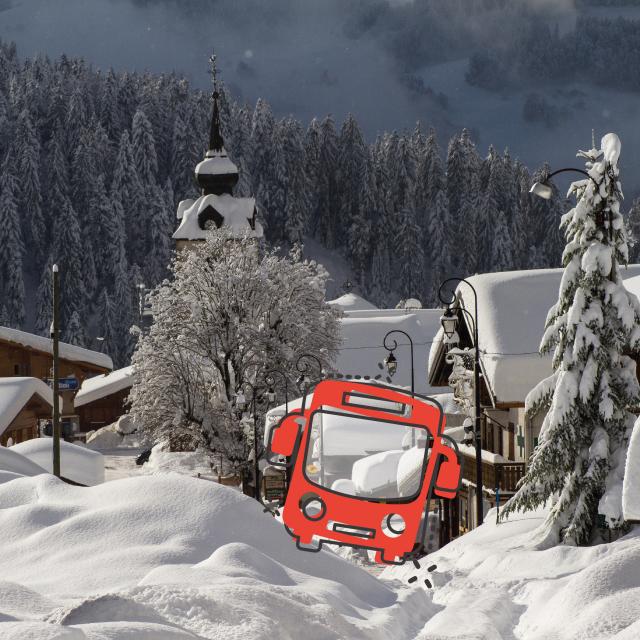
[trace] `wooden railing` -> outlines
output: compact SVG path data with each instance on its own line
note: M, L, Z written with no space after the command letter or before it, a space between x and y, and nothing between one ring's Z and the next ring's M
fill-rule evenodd
M518 462L494 463L482 460L482 482L484 487L492 490L496 487L499 487L501 492L507 492L511 493L515 492L517 483L523 476L525 471L525 464ZM474 484L476 483L476 467L475 456L469 456L462 454L463 469L462 471L464 479Z

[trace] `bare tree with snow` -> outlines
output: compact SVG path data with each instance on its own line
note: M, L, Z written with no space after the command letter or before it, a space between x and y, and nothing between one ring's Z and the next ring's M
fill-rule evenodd
M325 286L328 275L319 264L299 259L299 252L283 257L271 251L260 254L251 239L234 239L222 228L192 250L179 253L172 264L173 280L164 282L149 296L154 320L148 334L140 339L133 357L136 379L131 394L131 412L155 442L180 437L211 452L221 453L236 470L242 470L251 449L251 429L247 433L236 400L241 391L251 401L250 384L256 389L258 400L263 400L266 389L264 375L273 368L287 373L292 386L298 374L294 365L297 356L303 353L313 354L328 369L338 346L338 311L324 302ZM260 415L268 409L263 402L256 406Z

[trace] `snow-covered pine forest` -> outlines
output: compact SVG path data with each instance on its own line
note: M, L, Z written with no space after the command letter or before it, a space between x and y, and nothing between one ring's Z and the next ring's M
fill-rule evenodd
M128 362L135 341L128 331L138 315L138 283L150 287L161 281L169 264L177 201L195 194L193 170L205 151L211 106L209 94L191 88L182 76L95 70L81 59L20 59L13 44L0 44L0 156L3 168L0 189L0 240L6 249L0 257L0 324L46 333L50 320L50 265L55 261L62 267L62 335L67 342L107 350L119 366ZM284 246L313 237L327 248L343 254L353 268L355 285L378 305L396 304L398 297L417 297L427 304L435 302L434 292L443 275L559 265L563 241L556 225L565 202L557 195L548 203L527 194L532 180L529 170L505 151L477 149L468 131L462 131L441 148L436 132L418 124L413 131L384 133L368 144L353 116L338 124L329 116L303 124L291 117L277 119L264 99L253 106L236 104L227 93L222 106L224 136L229 153L241 170L237 194L256 196L269 243Z

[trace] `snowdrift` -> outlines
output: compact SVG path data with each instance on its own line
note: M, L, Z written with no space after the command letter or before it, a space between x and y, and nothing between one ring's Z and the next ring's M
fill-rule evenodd
M16 451L14 447L8 448L0 446L0 471L11 474L15 474L19 476L34 476L48 472L45 469ZM10 477L5 475L5 478Z
M77 483L88 486L104 483L104 459L102 455L85 447L61 441L60 446L60 459L61 475L65 478ZM43 468L47 473L52 473L52 456L53 438L37 438L14 445L11 449Z
M400 593L326 550L316 554L300 552L286 532L257 502L224 486L175 474L132 477L88 488L69 486L48 475L18 479L0 485L0 529L4 534L0 552L0 637L4 640L31 638L71 638L75 639L140 638L281 639L304 637L309 640L331 638L409 638L407 631L433 612L426 593L420 590L404 590Z
M442 609L427 621L418 637L422 640L474 640L478 639L503 640L514 638L525 640L631 640L640 637L640 528L612 543L579 548L562 545L544 549L539 548L536 530L546 514L542 512L518 514L496 526L494 510L490 510L482 526L430 555L418 572L410 565L386 569L381 576L407 581L410 576L418 575L418 585L427 579L434 583L433 603ZM438 565L436 571L427 571L434 564Z

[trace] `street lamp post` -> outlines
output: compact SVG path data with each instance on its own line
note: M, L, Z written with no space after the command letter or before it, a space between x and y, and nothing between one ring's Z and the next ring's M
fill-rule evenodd
M548 201L553 196L553 190L550 181L552 177L560 173L567 172L574 172L584 175L590 179L597 188L597 183L586 170L575 168L564 168L555 171L545 176L539 181L533 184L529 192ZM609 236L610 241L613 239L612 211L609 211L607 220L604 219L604 211L602 210L596 217L596 225L602 229L604 234Z
M299 356L296 362L296 369L301 374L297 380L297 384L298 388L302 393L306 394L308 388L311 382L311 378L308 376L312 368L309 361L313 361L317 367L318 371L318 380L322 379L324 372L322 363L317 356L306 353Z
M440 286L438 292L438 299L448 307L441 319L443 330L447 338L452 338L456 332L457 324L457 312L450 307L456 300L455 291L447 301L443 296L446 285L450 283L464 283L470 288L474 296L474 317L465 309L459 306L459 310L466 314L471 321L473 330L474 352L474 381L475 403L475 442L476 464L476 518L478 527L483 523L483 499L481 429L480 382L480 357L478 331L478 303L477 292L471 283L463 278L453 277L445 280Z
M52 353L53 357L53 444L53 455L52 467L54 476L61 477L60 462L60 435L61 437L60 422L59 391L59 273L58 264L52 265L53 291L53 319L51 327L51 336L53 343Z
M390 376L393 377L397 369L397 360L394 355L394 351L398 346L398 342L393 338L393 346L389 346L387 340L393 334L402 334L408 339L410 348L411 370L411 395L415 396L415 386L414 377L415 373L414 362L414 345L410 335L401 330L395 329L390 331L384 336L383 343L384 347L389 353L384 362Z
M274 388L275 382L273 375L276 374L282 378L283 382L285 397L285 415L288 414L288 379L285 373L276 369L274 369L267 372L264 377L264 381L268 386L266 396L269 402L274 402L276 395ZM285 468L285 479L287 490L290 485L293 471L288 464ZM266 428L266 420L265 422L265 430Z
M539 181L534 183L530 189L530 193L547 200L552 199L553 191L550 181L555 175L566 172L576 172L584 175L593 180L589 174L585 170L573 168L563 168L546 175Z
M282 377L285 396L285 413L288 413L288 380L285 373L277 369L273 369L265 373L264 380L267 386L266 397L270 403L275 401L276 395L274 388L275 384L274 374Z
M252 397L250 406L253 417L253 443L254 465L254 480L255 484L254 491L254 498L261 503L260 494L259 469L258 450L257 425L257 412L256 408L257 394L255 386L246 380L242 385L251 388ZM236 397L236 407L243 412L247 404L242 388L240 392Z

